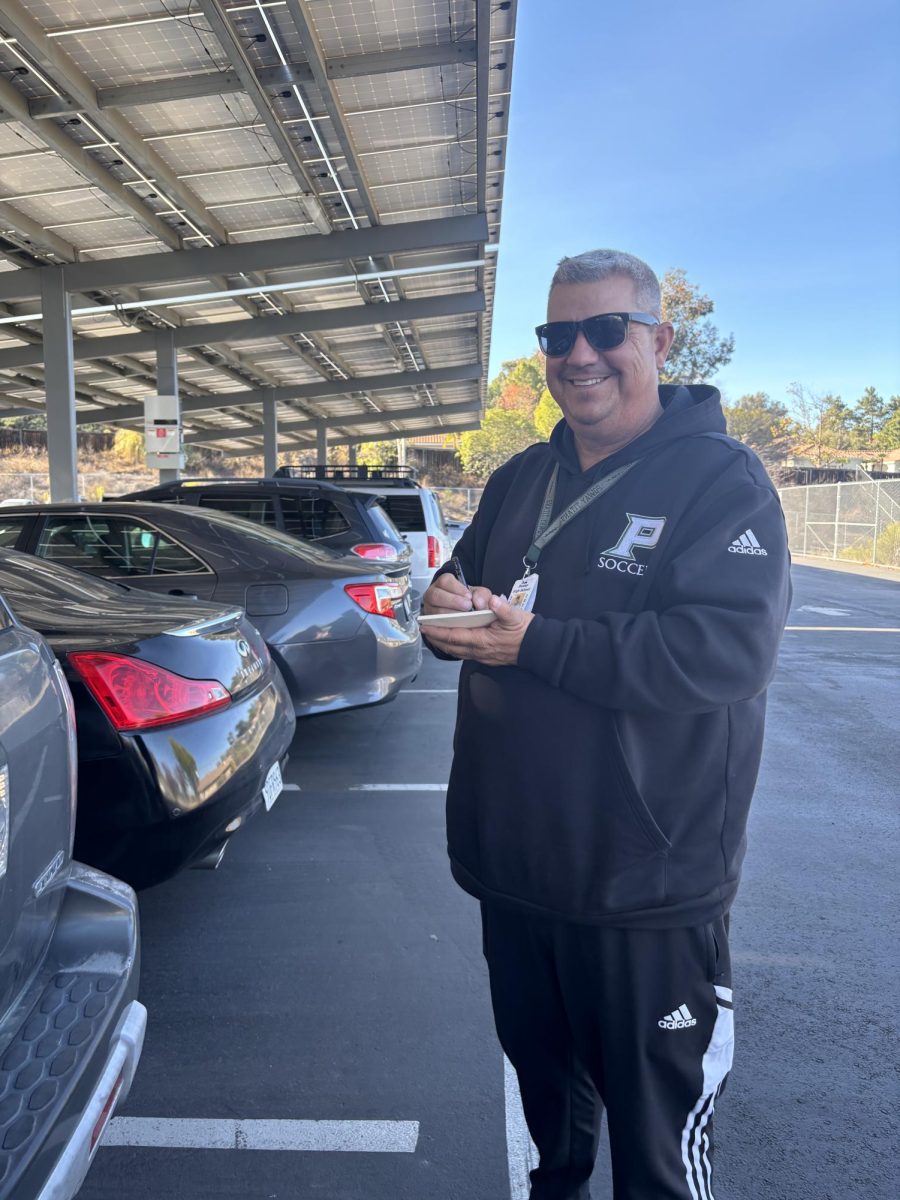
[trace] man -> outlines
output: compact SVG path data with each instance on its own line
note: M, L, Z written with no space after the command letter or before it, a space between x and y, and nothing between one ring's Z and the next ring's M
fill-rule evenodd
M496 620L485 628L422 627L437 654L463 659L454 758L447 798L449 855L455 880L480 901L497 1036L518 1074L526 1120L541 1157L532 1177L531 1200L585 1200L595 1159L602 1108L606 1107L616 1200L712 1200L712 1114L732 1061L733 1019L727 920L744 854L747 813L759 765L767 688L790 603L789 559L778 497L754 453L727 437L717 391L710 386L658 386L658 375L673 342L673 327L661 319L659 282L646 264L628 254L600 250L562 261L551 283L547 324L538 328L549 388L564 414L549 440L514 457L488 480L478 512L456 548L463 582L445 566L424 595L426 615L490 608Z

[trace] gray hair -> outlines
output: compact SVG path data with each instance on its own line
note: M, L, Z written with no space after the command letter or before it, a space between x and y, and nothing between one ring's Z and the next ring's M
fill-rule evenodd
M642 310L661 318L661 294L659 280L651 268L642 260L628 253L609 249L597 249L560 260L551 282L551 288L561 284L590 283L616 276L624 276L634 282L637 301Z

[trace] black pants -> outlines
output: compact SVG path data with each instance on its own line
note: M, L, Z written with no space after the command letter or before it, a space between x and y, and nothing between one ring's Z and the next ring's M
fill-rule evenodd
M540 1154L540 1164L531 1174L531 1200L587 1200L604 1105L607 1111L615 1200L712 1200L712 1112L731 1065L733 1044L732 994L726 919L698 927L663 930L608 929L533 917L487 903L481 907L495 1024L502 1047L517 1072L526 1122Z

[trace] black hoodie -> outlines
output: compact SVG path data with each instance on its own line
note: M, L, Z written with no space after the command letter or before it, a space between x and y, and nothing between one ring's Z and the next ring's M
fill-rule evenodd
M491 476L474 520L456 547L468 582L508 594L522 567L554 464L560 464L554 516L595 481L627 462L637 462L607 493L566 525L541 554L535 616L526 633L516 666L492 667L466 661L460 679L455 751L447 798L448 845L454 877L472 895L559 918L615 926L668 927L706 922L728 910L739 880L748 811L761 757L766 695L790 601L789 558L780 501L762 465L748 448L727 437L717 391L710 386L660 388L664 413L649 431L586 472L581 471L570 429L561 421L548 443L531 446Z

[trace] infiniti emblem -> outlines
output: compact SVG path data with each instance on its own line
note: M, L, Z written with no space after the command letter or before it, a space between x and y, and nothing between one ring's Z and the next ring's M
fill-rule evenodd
M251 651L249 644L244 638L237 641L237 649L240 655L245 657L249 655Z

